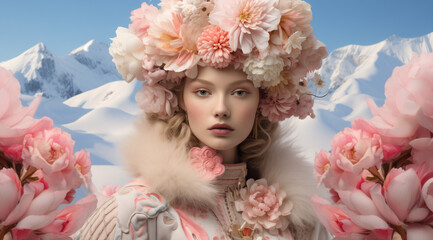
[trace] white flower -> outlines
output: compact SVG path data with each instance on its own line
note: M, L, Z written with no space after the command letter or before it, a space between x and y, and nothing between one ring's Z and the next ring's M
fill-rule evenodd
M289 37L286 45L285 48L286 53L290 55L295 58L299 56L300 52L302 49L302 43L306 40L306 36L302 36L302 32L298 31L297 31L294 33Z
M207 25L208 23L208 17L213 8L213 3L212 1L200 0L182 0L184 1L179 1L176 6L176 12L178 12L182 14L184 23L188 23L192 22L195 24L203 24Z
M109 53L113 56L113 61L116 65L117 69L124 79L125 81L130 82L135 78L142 81L145 79L142 73L142 61L144 53L144 46L141 40L128 28L118 27L116 31L117 36L111 39L112 41L109 49Z
M282 58L277 56L267 56L264 58L260 58L251 54L245 61L243 70L247 75L248 79L252 80L254 85L256 88L261 87L269 87L277 85L281 80L280 74L284 67L284 62Z

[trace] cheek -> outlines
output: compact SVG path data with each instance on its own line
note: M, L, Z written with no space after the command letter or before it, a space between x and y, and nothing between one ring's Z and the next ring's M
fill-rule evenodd
M205 113L204 112L206 108L203 107L203 103L201 103L192 99L187 98L186 100L185 98L185 105L188 117L189 122L196 122L200 121Z

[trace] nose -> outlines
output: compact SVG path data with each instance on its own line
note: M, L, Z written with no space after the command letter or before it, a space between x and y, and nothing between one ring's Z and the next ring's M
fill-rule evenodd
M215 105L214 112L214 116L218 118L226 118L230 117L230 109L229 104L225 96L218 96Z

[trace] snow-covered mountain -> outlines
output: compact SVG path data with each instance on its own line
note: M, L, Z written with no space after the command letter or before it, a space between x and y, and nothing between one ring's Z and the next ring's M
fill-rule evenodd
M298 144L306 150L306 155L313 161L314 153L322 149L330 149L330 141L336 133L350 126L350 121L359 116L369 118L370 116L365 100L366 97L373 98L380 107L384 101L384 83L391 75L393 68L408 63L414 53L432 52L433 40L433 33L421 37L405 39L393 36L379 43L368 46L360 46L350 45L332 51L325 60L323 66L319 71L331 90L330 94L324 98L316 98L315 107L316 119L286 121L282 124L294 124ZM141 112L135 103L134 95L140 88L141 82L127 83L123 81L113 81L108 83L101 84L97 87L70 98L62 103L45 98L37 112L37 118L46 115L52 117L57 125L65 129L72 134L78 149L84 148L91 153L93 164L108 164L121 165L122 160L116 146L122 139L133 131L133 121ZM100 74L104 71L104 58L98 60L84 47L72 51L69 57L75 58L76 54L83 54L80 61L85 62L95 62L85 66L97 66L92 68Z
M67 56L57 56L50 52L43 43L39 43L13 59L0 63L1 66L12 71L22 86L22 93L30 95L41 94L45 97L66 99L83 92L90 90L107 83L121 78L116 69L111 57L108 52L108 46L104 43L91 40L82 46L72 51Z
M350 122L357 117L371 118L371 115L365 100L367 97L373 99L379 107L383 104L385 99L384 92L384 86L386 81L391 75L394 68L405 64L409 62L414 54L433 52L433 32L424 36L413 38L401 38L396 36L392 36L376 44L367 46L349 45L330 52L328 57L323 62L322 68L318 71L327 84L329 91L328 96L322 99L318 98L315 103L315 108L316 118L298 121L297 135L299 135L300 142L304 143L309 152L316 152L322 149L330 149L330 142L334 134L342 130L346 127L350 127ZM317 95L325 94L325 92L321 92Z

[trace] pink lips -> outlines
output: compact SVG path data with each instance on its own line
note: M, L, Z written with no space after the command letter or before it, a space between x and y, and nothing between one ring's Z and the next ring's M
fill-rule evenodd
M235 129L232 129L229 125L225 124L216 124L209 128L209 129L213 134L218 135L226 135L232 132Z

